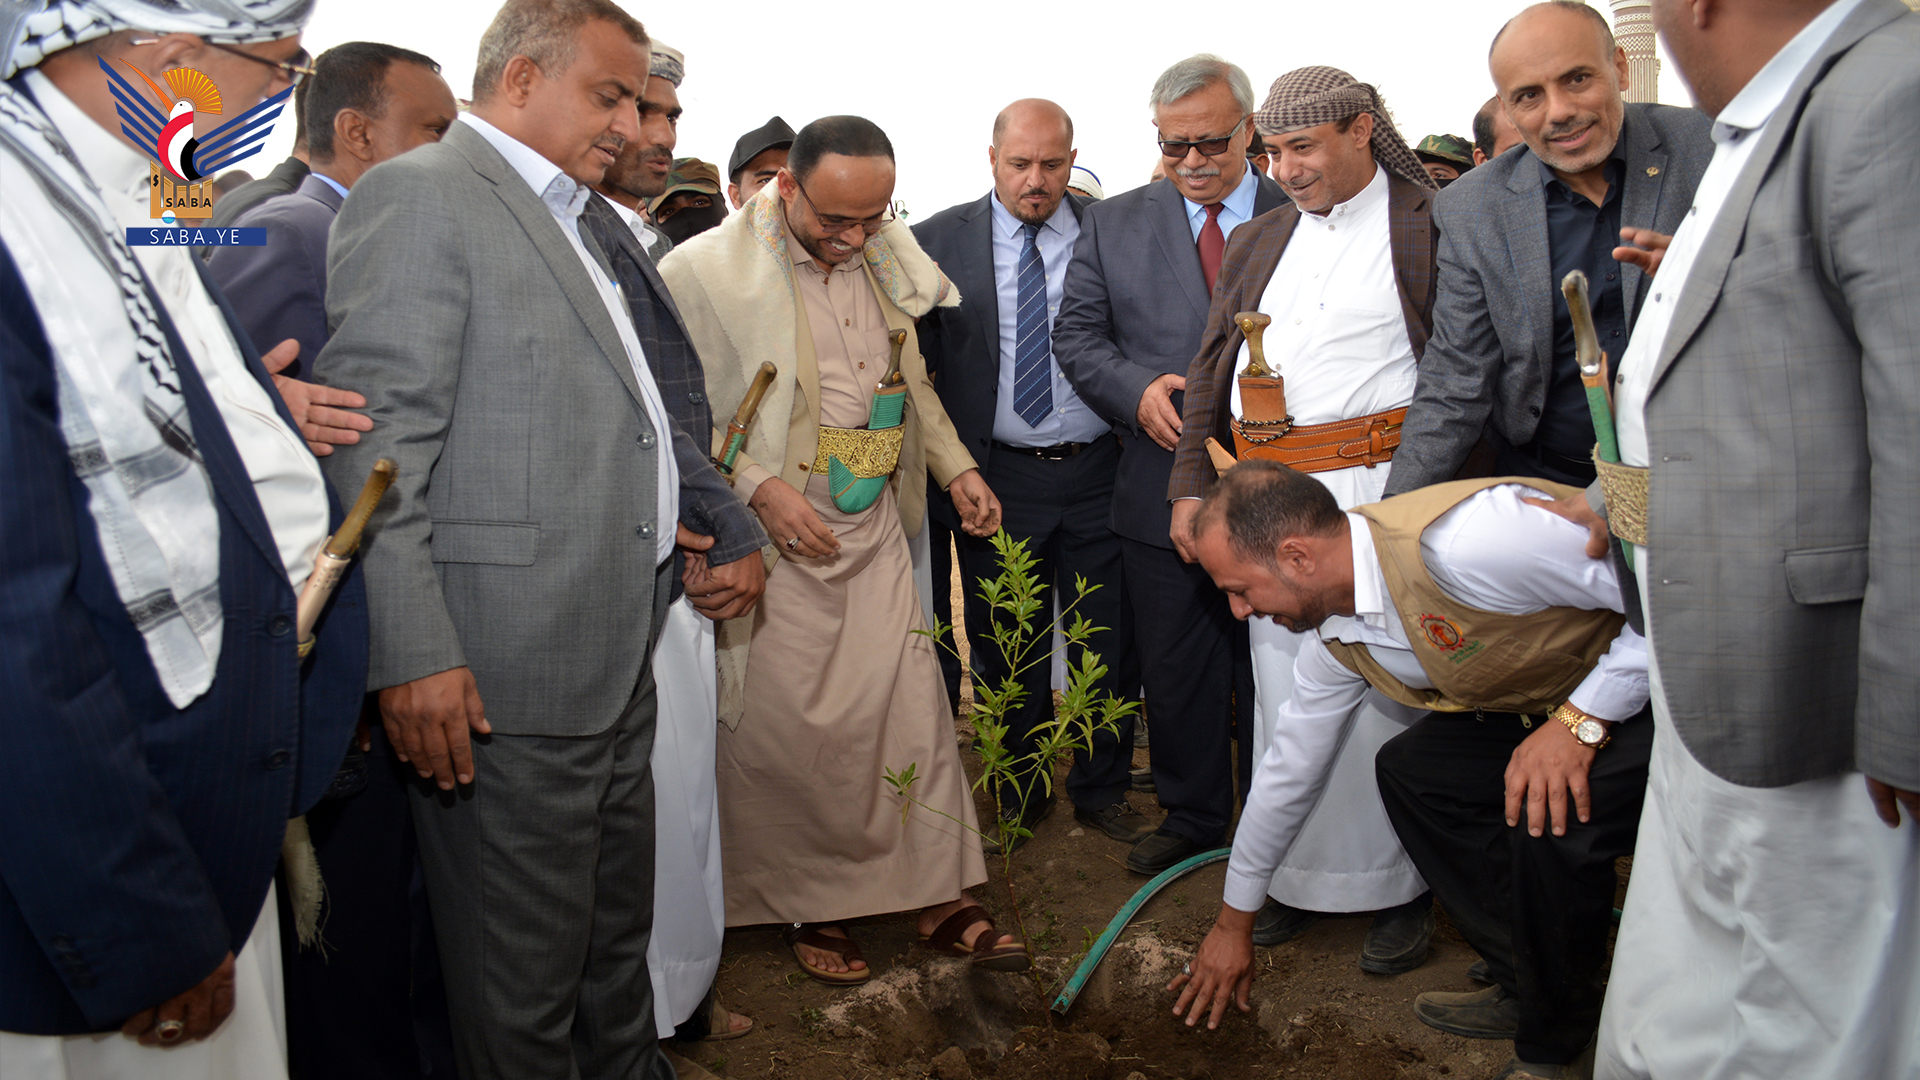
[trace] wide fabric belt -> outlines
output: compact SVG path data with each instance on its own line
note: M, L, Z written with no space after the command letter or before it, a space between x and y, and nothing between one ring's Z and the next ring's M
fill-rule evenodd
M1601 460L1596 446L1594 462L1605 499L1609 532L1622 541L1644 547L1648 545L1647 520L1650 469Z
M1231 424L1239 459L1255 458L1277 461L1301 472L1312 473L1337 470L1363 464L1370 468L1391 460L1401 441L1401 429L1408 410L1406 406L1337 422L1312 425L1295 425L1289 420L1276 423L1253 424L1234 419Z
M814 475L829 476L840 471L832 468L832 459L836 459L841 467L855 479L874 479L889 477L897 466L905 432L904 425L877 430L866 428L836 428L822 425L818 430L818 451L813 465Z

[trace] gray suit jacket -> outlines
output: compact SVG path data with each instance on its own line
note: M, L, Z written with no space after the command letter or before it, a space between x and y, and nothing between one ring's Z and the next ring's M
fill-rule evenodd
M364 558L372 626L369 688L384 688L462 665L471 667L494 731L508 735L591 735L611 726L633 694L650 652L649 625L667 596L655 594L658 531L674 525L657 521L655 455L664 451L641 403L639 385L611 315L560 226L518 173L471 127L456 123L443 140L382 164L362 177L335 224L329 262L331 339L315 365L319 381L363 392L375 428L356 445L340 447L322 463L342 491L357 491L377 457L398 461L399 479L375 517Z
M1112 527L1119 536L1171 550L1168 487L1174 457L1138 428L1137 407L1146 387L1163 374L1186 375L1206 328L1210 300L1182 197L1170 181L1163 180L1099 201L1086 209L1055 324L1053 345L1056 361L1081 398L1113 423L1122 435L1123 447L1113 500ZM1257 217L1283 205L1287 198L1277 184L1260 176L1252 216ZM1183 407L1184 395L1176 391L1172 403L1176 411Z
M1894 0L1867 0L1837 30L1773 115L1684 283L1656 281L1654 288L1682 287L1660 354L1646 415L1652 467L1649 536L1655 579L1648 583L1651 634L1675 728L1696 758L1716 775L1745 786L1778 786L1855 768L1903 789L1920 789L1920 312L1920 214L1913 205L1920 143L1908 136L1920 111L1920 19Z
M326 263L330 228L344 201L338 192L319 178L308 175L296 191L268 199L234 219L234 226L267 229L266 245L213 247L207 266L238 315L255 348L263 354L289 338L299 341L300 357L282 374L304 378L328 337L326 305Z
M1544 188L1537 157L1523 145L1468 172L1436 196L1432 220L1439 233L1438 294L1433 313L1433 330L1385 492L1389 496L1453 478L1488 426L1517 446L1533 441L1553 372L1553 312L1564 302L1552 274ZM1621 224L1671 234L1679 226L1712 154L1708 119L1697 110L1629 103L1623 133L1628 149L1621 209ZM1639 310L1645 277L1637 267L1623 264L1621 284L1629 326Z

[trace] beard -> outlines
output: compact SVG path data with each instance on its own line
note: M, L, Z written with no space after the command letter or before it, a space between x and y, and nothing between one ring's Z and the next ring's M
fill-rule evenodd
M664 193L670 178L667 173L656 173L646 166L650 163L663 161L671 164L674 149L658 143L644 149L625 151L607 171L604 183L642 201L650 200Z
M1031 189L1020 194L1015 203L1015 208L1010 210L1013 216L1022 223L1036 225L1044 224L1058 208L1058 199L1045 209L1029 211L1025 206L1024 199L1031 196L1049 197L1049 193L1042 189Z

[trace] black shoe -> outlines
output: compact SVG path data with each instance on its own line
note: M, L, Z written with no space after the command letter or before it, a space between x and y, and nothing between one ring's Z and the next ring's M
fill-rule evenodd
M1074 812L1075 820L1085 826L1099 830L1115 840L1130 844L1136 843L1151 833L1154 828L1146 818L1123 800L1093 811L1077 807Z
M1318 915L1283 904L1268 897L1257 914L1252 930L1252 941L1255 946L1270 947L1295 938L1318 922Z
M1473 992L1425 992L1416 997L1413 1010L1421 1021L1438 1030L1470 1038L1510 1040L1517 1036L1519 1008L1517 1000L1497 985Z
M1434 926L1430 896L1423 896L1413 901L1378 912L1363 942L1359 965L1363 971L1381 975L1398 975L1418 968L1426 959Z
M1034 797L1038 801L1030 805L1019 823L1029 831L1029 835L1013 837L1010 850L1017 853L1031 838L1031 834L1038 824L1051 814L1055 801L1052 797L1036 793ZM988 837L983 840L983 854L989 857L1001 857L1000 845L995 837L997 833L989 832Z
M1130 871L1151 876L1159 874L1187 859L1210 850L1212 846L1201 844L1163 828L1159 828L1133 845L1125 864Z
M1467 969L1465 974L1467 979L1485 985L1492 985L1494 981L1491 976L1489 964L1482 959L1477 961Z
M1151 766L1130 770L1130 786L1133 791L1145 793L1155 793L1157 789L1154 781Z

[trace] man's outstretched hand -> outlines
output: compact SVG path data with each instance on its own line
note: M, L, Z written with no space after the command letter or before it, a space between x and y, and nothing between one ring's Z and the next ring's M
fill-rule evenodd
M1224 904L1218 918L1186 971L1175 977L1166 989L1181 992L1173 1008L1175 1017L1184 1016L1187 1026L1193 1026L1206 1014L1208 1029L1217 1029L1230 1001L1243 1012L1250 1011L1249 993L1253 976L1253 946L1251 936L1255 913L1241 911Z
M1632 264L1641 268L1649 278L1654 277L1672 240L1672 235L1658 233L1650 229L1629 227L1621 229L1620 234L1623 244L1612 251L1613 258L1619 262Z
M298 340L288 339L261 357L265 368L272 374L274 384L302 436L316 456L330 456L333 445L351 445L358 442L361 432L371 431L374 423L367 416L346 410L364 408L367 403L363 396L351 391L319 385L279 374L299 358Z
M1505 774L1505 819L1510 828L1519 824L1523 806L1530 835L1540 837L1550 821L1553 836L1565 835L1570 809L1582 824L1590 820L1591 798L1589 770L1598 751L1581 743L1563 723L1548 718L1514 750Z
M486 734L492 733L471 670L464 665L379 691L378 700L383 722L397 759L412 766L422 778L432 778L442 790L453 790L455 783L470 784L474 777L469 733Z
M1585 549L1588 556L1595 559L1606 558L1609 548L1609 531L1606 521L1593 511L1587 500L1585 492L1577 492L1565 498L1551 501L1522 495L1523 502L1549 511L1587 529L1590 535Z

